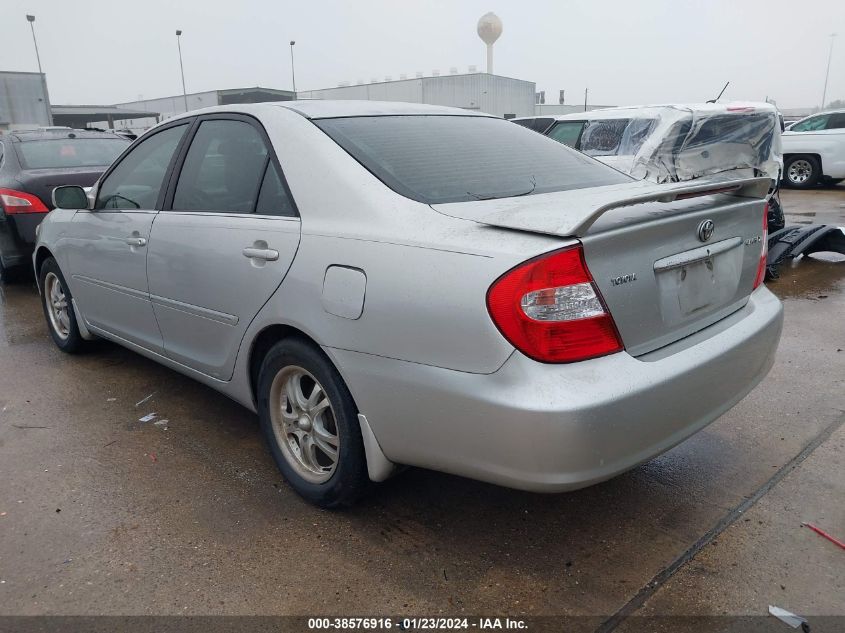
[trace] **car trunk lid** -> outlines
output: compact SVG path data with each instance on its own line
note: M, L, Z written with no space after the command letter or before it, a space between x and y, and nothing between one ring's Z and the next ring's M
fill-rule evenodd
M53 189L62 185L75 185L86 187L93 185L107 167L62 168L58 169L41 169L23 170L16 175L16 179L20 184L18 188L23 191L33 194L39 197L48 209L53 209L52 198Z
M761 253L765 198L770 182L768 177L659 185L642 182L566 192L460 204L434 205L438 211L493 226L581 239L586 263L613 319L627 351L635 356L660 348L712 324L745 305L753 288Z

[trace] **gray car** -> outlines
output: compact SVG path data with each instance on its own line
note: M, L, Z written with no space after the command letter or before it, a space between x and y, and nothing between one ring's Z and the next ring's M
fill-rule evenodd
M325 508L353 503L372 481L383 481L401 464L424 467L527 490L557 493L599 482L651 459L707 425L744 397L770 369L781 332L782 306L764 286L766 178L659 184L637 181L544 136L494 117L448 108L396 103L310 101L217 107L173 118L149 131L120 156L88 193L77 187L60 187L53 193L57 207L41 225L34 262L50 334L60 349L74 353L95 337L109 339L209 385L256 412L274 458L293 489Z

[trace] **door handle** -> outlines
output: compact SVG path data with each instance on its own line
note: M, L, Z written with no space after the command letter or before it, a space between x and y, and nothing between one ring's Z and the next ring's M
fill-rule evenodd
M142 247L146 245L147 241L145 238L139 237L129 237L124 240L127 245L138 247Z
M257 259L267 261L275 261L279 259L279 252L272 249L249 247L243 249L242 254L249 259Z

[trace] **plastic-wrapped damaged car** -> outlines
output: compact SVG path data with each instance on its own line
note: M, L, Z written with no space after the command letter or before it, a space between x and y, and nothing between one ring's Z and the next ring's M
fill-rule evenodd
M518 118L512 122L540 132L634 177L659 183L688 181L704 177L719 177L768 176L772 182L769 193L769 228L773 231L784 227L784 220L778 190L783 168L781 148L781 124L778 112L774 106L764 103L740 103L722 104L706 103L623 107L603 109L556 116L551 121L549 116Z

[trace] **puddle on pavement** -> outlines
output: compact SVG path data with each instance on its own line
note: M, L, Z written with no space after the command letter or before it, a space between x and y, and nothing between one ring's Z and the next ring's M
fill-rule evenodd
M47 334L45 329L44 320L37 291L33 285L28 283L17 283L13 284L0 285L0 346L12 346L36 342L43 339Z
M779 279L767 282L767 287L781 299L800 299L823 300L842 295L845 290L845 256L833 253L815 253L808 257L800 257L794 260L785 262L779 269Z

